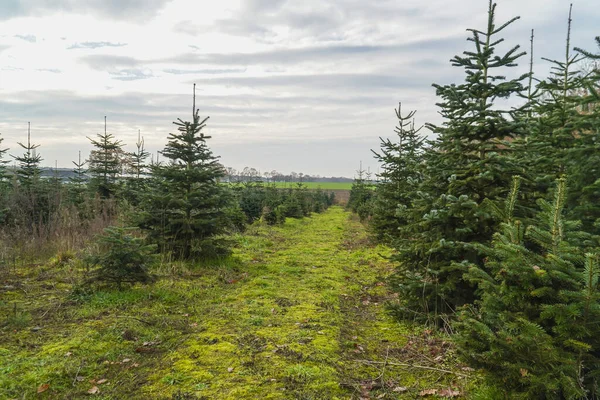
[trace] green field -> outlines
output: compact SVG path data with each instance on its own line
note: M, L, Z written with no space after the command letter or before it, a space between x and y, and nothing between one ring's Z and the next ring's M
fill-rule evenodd
M351 182L303 182L301 183L310 189L316 189L320 188L324 190L349 190L353 187ZM296 187L297 183L276 182L275 184L279 187Z
M17 268L2 278L0 310L0 368L0 398L84 399L415 399L426 393L452 393L454 398L465 396L473 382L459 366L447 336L397 321L387 313L385 304L398 301L384 283L394 267L384 257L392 251L384 246L371 246L362 223L338 206L325 212L303 220L289 220L282 226L252 225L246 233L237 235L234 255L223 261L205 265L166 262L153 271L159 278L155 283L121 290L72 291L87 272L78 260L61 263L56 260Z
M320 188L324 190L351 190L353 183L351 182L303 182L301 183L309 189L316 189ZM274 183L269 183L281 188L296 188L298 184L297 182L272 182Z

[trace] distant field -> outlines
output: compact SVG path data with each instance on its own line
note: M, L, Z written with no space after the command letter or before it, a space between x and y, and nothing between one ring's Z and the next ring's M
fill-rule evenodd
M301 182L310 189L315 189L320 188L326 190L330 189L331 190L350 190L352 186L352 182ZM278 187L296 187L298 183L282 182L277 182L274 184Z
M352 186L352 182L302 182L307 188L312 189L316 189L320 188L324 190L350 190ZM278 187L282 188L297 187L297 182L275 182L274 184Z

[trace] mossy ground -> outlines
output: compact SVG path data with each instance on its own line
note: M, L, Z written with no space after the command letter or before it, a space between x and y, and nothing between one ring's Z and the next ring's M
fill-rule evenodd
M161 278L154 284L120 290L72 291L86 271L71 260L5 270L0 291L0 398L23 398L72 399L89 397L113 399L366 399L418 398L424 389L436 389L439 393L465 393L469 380L458 366L443 335L422 328L398 323L386 312L385 303L394 300L383 282L393 267L385 258L390 249L370 245L363 226L339 207L303 220L288 220L284 226L273 227L257 224L235 239L237 244L233 257L210 265L165 264L156 272ZM93 395L86 393L95 386L99 392Z

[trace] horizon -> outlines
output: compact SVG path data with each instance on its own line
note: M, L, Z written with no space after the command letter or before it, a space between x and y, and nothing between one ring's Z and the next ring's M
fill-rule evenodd
M366 5L359 1L312 1L301 5L283 0L222 1L217 4L201 4L186 0L162 0L88 1L56 0L50 10L42 0L9 0L0 11L0 131L9 155L22 154L18 143L27 139L27 122L31 122L32 143L38 144L43 166L69 168L80 150L85 159L92 147L87 138L103 131L105 114L108 119L108 132L126 144L125 151L133 150L139 128L150 154L162 149L177 117L185 119L192 105L192 83L198 83L196 103L202 117L210 116L204 132L212 137L207 144L224 165L240 170L247 166L263 171L300 172L312 175L353 178L360 164L374 172L379 168L370 151L379 149L379 137L393 137L396 120L393 110L401 102L405 111L417 109L417 125L442 122L437 112L434 83L463 82L463 71L450 65L449 59L469 48L466 29L484 26L488 2L479 1L381 2ZM550 65L540 57L563 59L569 2L533 0L526 2L499 0L497 24L519 14L521 18L506 31L506 47L518 44L528 52L531 28L535 29L534 67L536 78L546 78ZM600 10L592 0L574 2L571 46L594 50ZM518 76L529 69L529 56L525 56L509 76ZM194 14L203 16L202 21L190 21Z

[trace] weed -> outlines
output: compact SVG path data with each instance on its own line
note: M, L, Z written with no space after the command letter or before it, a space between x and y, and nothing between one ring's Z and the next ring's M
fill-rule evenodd
M315 377L319 375L319 368L315 367L311 367L300 364L296 364L286 369L285 376L287 380L293 383L306 383L312 381Z

